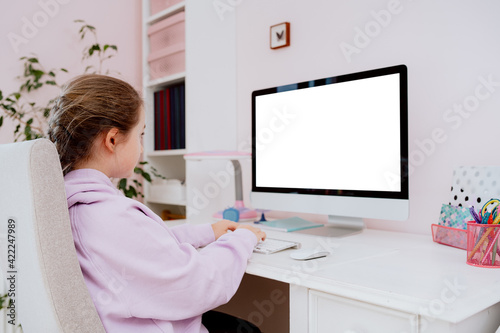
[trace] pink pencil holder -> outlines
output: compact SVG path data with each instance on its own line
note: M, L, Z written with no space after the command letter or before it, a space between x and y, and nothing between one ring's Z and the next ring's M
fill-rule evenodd
M492 268L496 268L500 267L500 247L499 243L500 233L500 224L481 224L473 222L469 222L467 225L467 264L475 266Z

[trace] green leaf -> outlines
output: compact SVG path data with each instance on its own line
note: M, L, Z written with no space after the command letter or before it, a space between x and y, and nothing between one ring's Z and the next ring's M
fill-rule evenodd
M29 62L34 63L39 63L38 59L36 58L32 58L34 57L27 59Z
M27 125L24 130L24 134L26 138L27 142L28 141L32 139L31 132L31 127Z
M3 124L3 116L0 116L0 128Z
M121 178L123 179L120 179L118 186L119 189L124 190L126 189L127 181L127 179L125 178Z
M16 109L14 108L10 105L6 104L1 104L2 107L6 110L11 112L13 116L14 115L16 114Z
M14 96L16 100L20 100L19 99L21 96L21 94L17 92L12 94L14 95L12 96Z
M54 77L57 75L52 71L49 71L48 75Z
M45 73L44 71L33 69L32 71L32 75L34 75L36 81L40 79Z
M0 91L0 100L4 99L3 98L3 94L1 90Z
M27 125L31 125L32 124L34 119L32 118L31 118L27 121Z
M46 81L45 84L53 85L57 85L55 81L49 80L50 81Z
M135 188L131 186L130 186L128 190L127 191L126 195L127 197L132 198L137 197L137 192Z
M152 180L150 175L149 174L149 173L144 172L142 175L146 181L150 182L150 184Z
M113 50L117 51L117 46L115 45L110 45L110 46Z
M76 23L85 23L85 21L80 19L78 19L73 21Z
M4 304L7 298L8 298L8 294L7 293L1 296L0 297L0 310L4 308Z

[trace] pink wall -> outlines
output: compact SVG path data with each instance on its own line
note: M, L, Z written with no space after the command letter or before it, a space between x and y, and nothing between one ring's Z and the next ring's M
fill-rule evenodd
M83 73L85 68L81 61L82 48L92 41L88 38L86 43L80 41L78 34L79 24L72 21L81 19L96 27L99 43L104 44L115 44L118 48L118 55L109 61L107 67L112 70L119 72L118 76L130 83L140 91L142 82L141 1L135 0L109 0L105 1L91 0L24 0L22 1L4 1L0 13L0 45L2 45L0 55L0 89L5 95L12 92L19 87L20 83L15 77L22 73L22 64L18 59L31 53L36 54L43 65L48 69L64 67L69 71L69 75L60 75L58 81L59 85L71 77ZM0 129L0 143L12 142L12 126L8 121L4 121L4 125ZM55 88L50 97L58 93Z

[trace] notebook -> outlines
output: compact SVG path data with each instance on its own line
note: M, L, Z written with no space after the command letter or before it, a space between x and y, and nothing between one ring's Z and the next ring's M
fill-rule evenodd
M279 231L290 232L312 228L321 227L324 225L311 222L307 220L297 217L291 217L289 218L281 219L269 221L261 221L255 222L259 228Z

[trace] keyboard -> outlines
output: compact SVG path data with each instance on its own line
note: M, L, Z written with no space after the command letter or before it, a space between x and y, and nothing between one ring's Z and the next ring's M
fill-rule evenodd
M255 253L270 254L275 253L286 249L293 248L299 248L301 243L296 242L277 239L270 238L266 238L266 240L260 242L255 246L254 251Z

